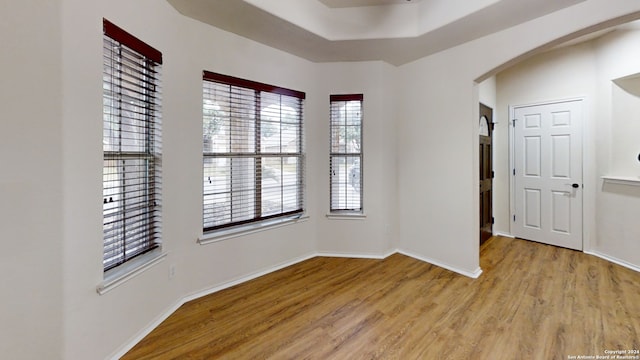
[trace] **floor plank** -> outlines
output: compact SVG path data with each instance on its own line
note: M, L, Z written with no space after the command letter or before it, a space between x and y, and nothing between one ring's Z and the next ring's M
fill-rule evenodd
M604 350L625 349L640 349L640 273L576 251L520 240L494 237L481 246L481 266L484 272L479 279L471 279L399 254L380 260L332 258L315 258L185 304L131 350L122 359L488 359L566 359L571 355L605 355Z

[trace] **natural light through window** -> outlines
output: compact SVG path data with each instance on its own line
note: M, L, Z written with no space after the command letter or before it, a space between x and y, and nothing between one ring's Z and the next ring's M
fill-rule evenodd
M203 78L203 231L208 231L260 221L277 217L283 217L303 213L304 159L302 144L302 120L304 93L213 73L205 72Z
M161 107L160 74L162 54L104 19L103 70L103 230L104 241L103 266L105 271L127 262L137 256L159 247L161 242Z
M362 108L363 94L355 94L351 95L330 95L330 212L352 212L361 213L363 208L362 133Z

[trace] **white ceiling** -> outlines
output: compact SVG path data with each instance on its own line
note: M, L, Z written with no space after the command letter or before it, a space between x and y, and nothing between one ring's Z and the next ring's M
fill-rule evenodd
M399 4L416 3L423 0L318 0L328 7L333 8L356 7L370 6L389 5Z
M356 61L380 60L395 65L401 65L449 48L585 1L580 0L414 0L410 2L397 0L166 0L183 15L315 62ZM349 5L350 7L332 7L337 4Z

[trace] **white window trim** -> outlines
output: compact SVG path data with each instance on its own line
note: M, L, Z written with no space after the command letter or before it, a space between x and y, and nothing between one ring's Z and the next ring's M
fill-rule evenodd
M209 232L202 235L196 240L201 245L205 245L223 241L251 234L273 229L294 224L305 222L309 219L309 216L305 214L299 214L291 216L271 219L248 224L239 225L236 227Z
M327 219L332 220L365 220L368 216L363 212L347 210L343 210L341 211L336 211L326 214Z
M104 279L96 288L96 290L99 295L103 295L139 275L166 258L167 253L162 251L159 247L147 253L132 259L121 265L109 270L104 273Z

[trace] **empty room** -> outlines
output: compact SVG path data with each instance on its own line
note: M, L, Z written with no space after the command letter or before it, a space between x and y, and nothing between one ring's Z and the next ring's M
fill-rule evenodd
M631 0L30 0L0 3L3 53L0 200L1 271L0 348L4 359L574 359L585 358L640 359L640 75L640 2Z

